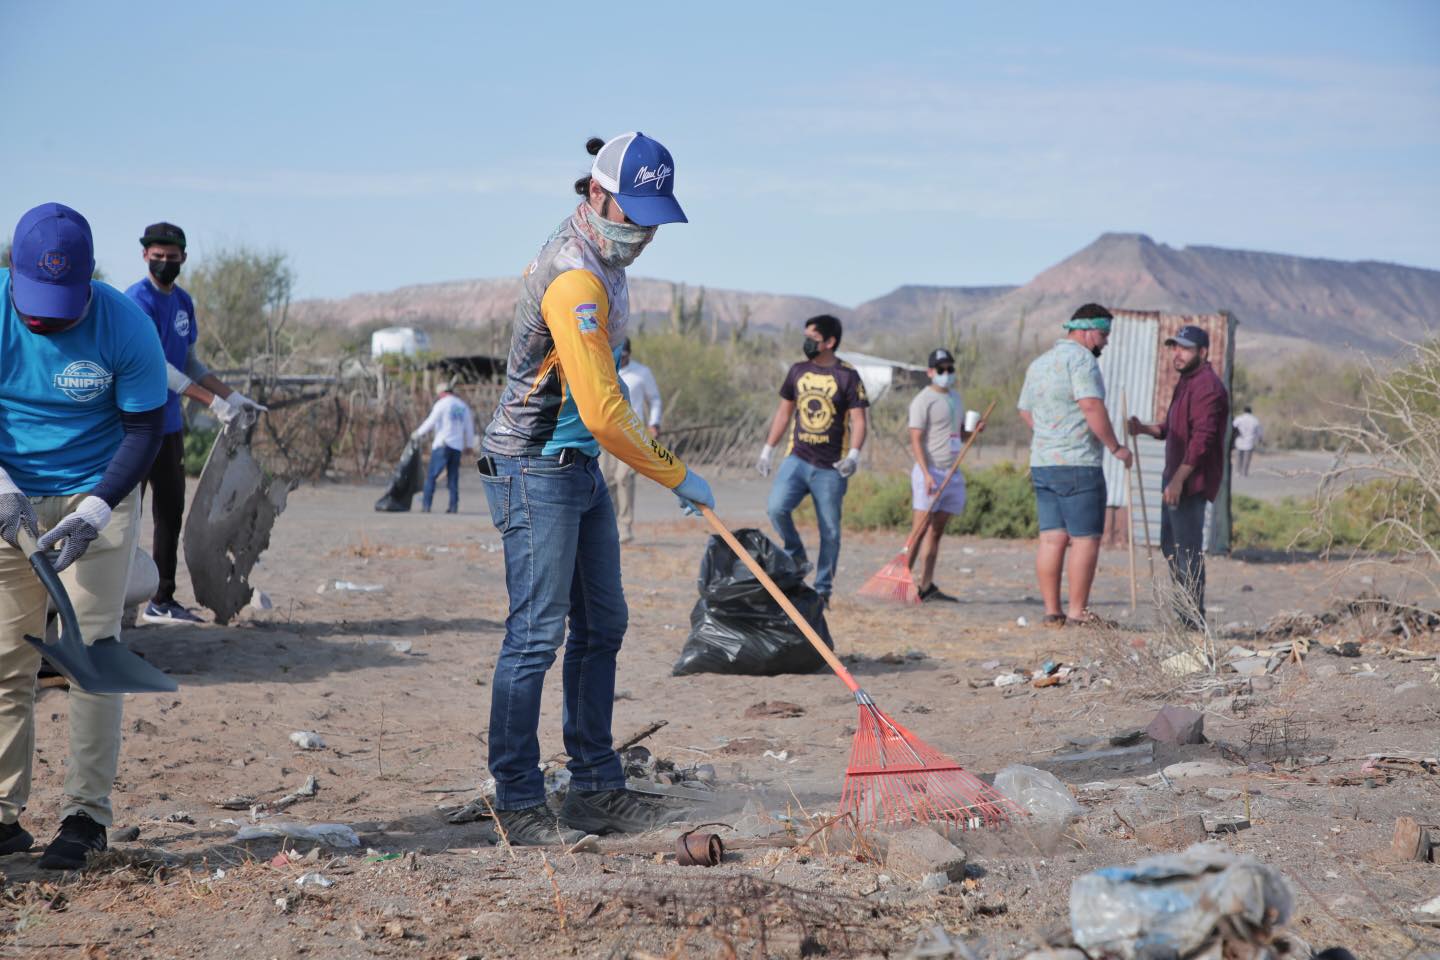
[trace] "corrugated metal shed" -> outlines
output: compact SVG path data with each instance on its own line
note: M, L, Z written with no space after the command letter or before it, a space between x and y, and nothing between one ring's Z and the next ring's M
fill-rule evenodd
M1235 318L1227 312L1187 315L1113 308L1114 321L1109 342L1099 361L1106 385L1107 408L1118 437L1124 437L1124 407L1128 401L1128 413L1152 424L1164 419L1179 375L1170 364L1164 342L1186 324L1205 328L1211 340L1209 361L1229 390L1233 375ZM1136 540L1144 541L1138 487L1131 493L1125 468L1107 452L1103 465L1107 484L1107 500L1112 522L1123 522L1128 515ZM1152 545L1159 545L1164 443L1142 436L1138 440ZM1206 548L1209 552L1228 552L1230 537L1230 488L1228 459L1226 473L1218 499L1207 511ZM1135 500L1133 511L1127 511L1130 497ZM1229 443L1227 423L1226 449Z

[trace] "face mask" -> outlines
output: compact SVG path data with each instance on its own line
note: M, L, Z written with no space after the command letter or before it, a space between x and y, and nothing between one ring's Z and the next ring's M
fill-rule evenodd
M1094 357L1098 358L1101 356L1103 348L1098 346L1090 349L1092 350L1090 351Z
M802 343L803 352L807 359L814 360L822 351L821 345L816 341L810 338L806 337Z
M935 386L943 389L947 389L953 385L955 381L955 372L949 372L947 373L937 373L932 378L932 382Z
M158 260L148 260L150 274L159 284L167 286L173 283L180 273L181 264L177 262Z
M625 268L635 261L654 236L657 228L615 222L600 216L586 202L581 204L590 235L597 245L603 263L613 268Z

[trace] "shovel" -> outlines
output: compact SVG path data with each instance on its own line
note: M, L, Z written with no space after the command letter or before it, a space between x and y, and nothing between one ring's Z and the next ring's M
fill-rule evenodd
M22 527L18 532L18 543L55 606L61 623L61 635L57 641L50 643L29 635L24 636L51 664L75 686L88 693L107 694L150 692L172 692L178 689L177 682L131 651L114 637L105 637L87 645L82 638L74 608L49 557L37 549L35 542Z

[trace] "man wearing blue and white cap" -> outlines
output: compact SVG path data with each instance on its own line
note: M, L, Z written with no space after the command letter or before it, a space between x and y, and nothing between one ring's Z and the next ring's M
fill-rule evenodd
M118 636L126 587L138 531L138 484L152 465L163 431L166 382L165 360L155 328L143 312L114 287L91 279L95 267L89 222L72 208L48 202L24 214L14 232L10 270L0 270L0 538L12 549L0 548L0 855L28 850L34 841L17 820L29 799L34 730L34 696L40 657L24 636L45 634L46 594L20 549L22 528L43 549L60 548L55 562L87 640ZM93 694L71 686L69 714L71 754L66 767L60 829L38 863L42 868L72 869L84 866L88 853L104 850L121 740L122 696Z
M1200 326L1186 325L1164 341L1170 349L1172 367L1179 375L1164 422L1148 425L1131 416L1126 426L1131 434L1145 434L1165 441L1165 465L1162 477L1161 547L1176 587L1173 606L1179 620L1190 629L1203 630L1206 573L1203 549L1206 504L1215 500L1225 477L1225 432L1229 417L1229 397L1225 385L1208 361L1209 333Z
M620 575L620 547L614 508L597 460L602 449L676 493L683 507L715 506L709 485L653 436L628 402L616 369L627 330L629 307L626 269L652 240L659 225L687 221L673 194L675 169L668 149L640 133L627 133L606 142L591 138L586 150L595 157L589 174L574 185L583 200L552 234L523 274L507 365L507 383L483 440L480 468L493 523L502 534L509 605L505 636L495 670L488 737L490 770L495 779L498 832L512 844L531 845L571 842L586 834L645 830L667 817L667 810L628 790L611 732L617 656L629 621ZM563 641L563 735L571 781L559 821L547 808L538 731L542 684Z

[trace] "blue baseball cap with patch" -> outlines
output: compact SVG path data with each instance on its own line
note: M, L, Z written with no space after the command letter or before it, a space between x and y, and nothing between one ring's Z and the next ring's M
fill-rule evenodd
M91 228L86 219L75 210L59 203L46 203L32 209L22 216L14 231L11 252L11 289L15 307L22 315L75 321L84 315L91 293L90 283L95 266Z
M1188 348L1208 348L1210 344L1208 333L1202 328L1194 325L1185 325L1173 336L1168 338L1164 341L1167 346L1176 345Z
M612 194L628 219L641 226L656 226L667 223L689 222L674 196L674 169L671 154L663 145L639 132L629 132L613 138L601 148L592 165L591 175L598 184Z

